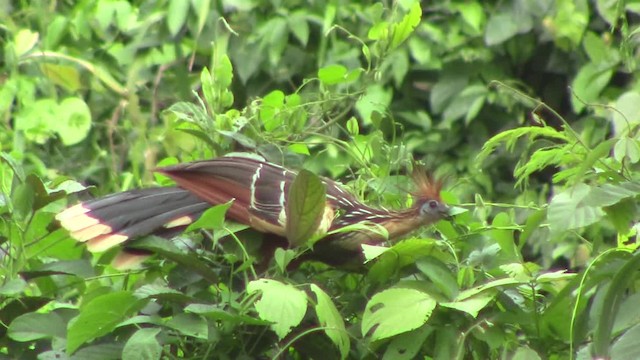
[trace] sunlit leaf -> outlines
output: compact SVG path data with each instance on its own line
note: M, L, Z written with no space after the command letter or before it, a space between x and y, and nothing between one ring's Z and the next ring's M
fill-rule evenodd
M280 339L284 338L291 330L301 322L306 312L307 304L307 298L304 292L290 285L279 282L275 280L265 279L251 281L247 286L247 293L251 294L257 292L261 292L261 298L255 302L255 307L261 319L269 321L273 323L271 327Z
M428 320L436 305L436 301L428 294L414 289L404 288L391 288L375 294L367 304L362 320L361 330L363 335L370 334L372 341L380 340L415 329L425 324Z
M555 195L552 199L548 209L547 217L551 230L556 232L583 227L594 223L601 219L605 214L601 207L590 205L585 202L592 188L585 184L579 184L574 187L568 189Z
M422 10L419 2L415 2L412 6L408 14L404 16L402 20L398 24L394 24L392 31L393 36L391 40L390 47L392 49L400 45L412 34L416 27L420 22L422 15Z
M337 84L343 82L347 73L347 68L341 65L337 64L335 65L330 65L322 68L318 70L318 76L321 81L326 84L329 85Z
M189 225L186 231L194 231L200 229L213 229L217 230L223 228L225 221L225 216L227 211L233 204L233 200L224 204L216 205L209 208L199 217L196 221Z
M327 229L320 229L326 206L326 198L325 187L321 180L315 174L303 169L297 175L290 187L286 205L286 235L287 239L292 246L300 246L313 238L320 231L325 233Z
M347 357L350 348L349 335L346 329L342 316L335 306L331 299L321 288L314 284L310 285L311 291L315 293L317 302L315 306L315 309L320 325L325 327L325 333L338 348L343 360Z
M81 308L80 314L69 323L67 334L67 341L66 348L68 353L73 353L81 346L87 342L109 333L123 320L140 309L146 301L138 300L130 291L117 291L96 297Z

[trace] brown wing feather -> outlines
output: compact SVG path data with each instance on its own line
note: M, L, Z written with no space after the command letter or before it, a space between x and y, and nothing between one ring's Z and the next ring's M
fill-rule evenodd
M295 177L296 173L280 166L249 158L237 157L225 157L216 159L196 162L158 169L157 171L171 177L181 187L192 192L206 201L213 204L223 203L235 198L234 203L228 212L229 218L255 227L264 231L282 233L284 226L283 218L284 206L289 185Z

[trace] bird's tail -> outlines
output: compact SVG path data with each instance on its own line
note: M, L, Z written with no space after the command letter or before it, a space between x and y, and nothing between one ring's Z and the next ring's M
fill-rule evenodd
M80 242L86 243L88 249L93 252L103 251L124 243L131 239L147 235L156 235L166 237L171 237L182 231L202 214L211 205L183 189L175 187L161 187L135 190L114 194L101 198L80 203L65 210L56 216L61 225L70 232L71 237ZM129 251L121 254L114 264L120 263L120 267L128 267L141 260L137 258L140 253Z

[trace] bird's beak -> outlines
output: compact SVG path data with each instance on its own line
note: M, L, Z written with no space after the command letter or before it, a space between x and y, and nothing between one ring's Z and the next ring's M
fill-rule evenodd
M459 207L443 205L443 209L440 212L443 218L444 219L448 220L452 220L454 216L468 211L467 209Z

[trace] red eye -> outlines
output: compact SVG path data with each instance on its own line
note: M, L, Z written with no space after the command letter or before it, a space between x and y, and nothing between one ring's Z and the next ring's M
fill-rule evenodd
M434 209L436 209L439 205L437 201L433 200L430 200L428 204L429 208Z

